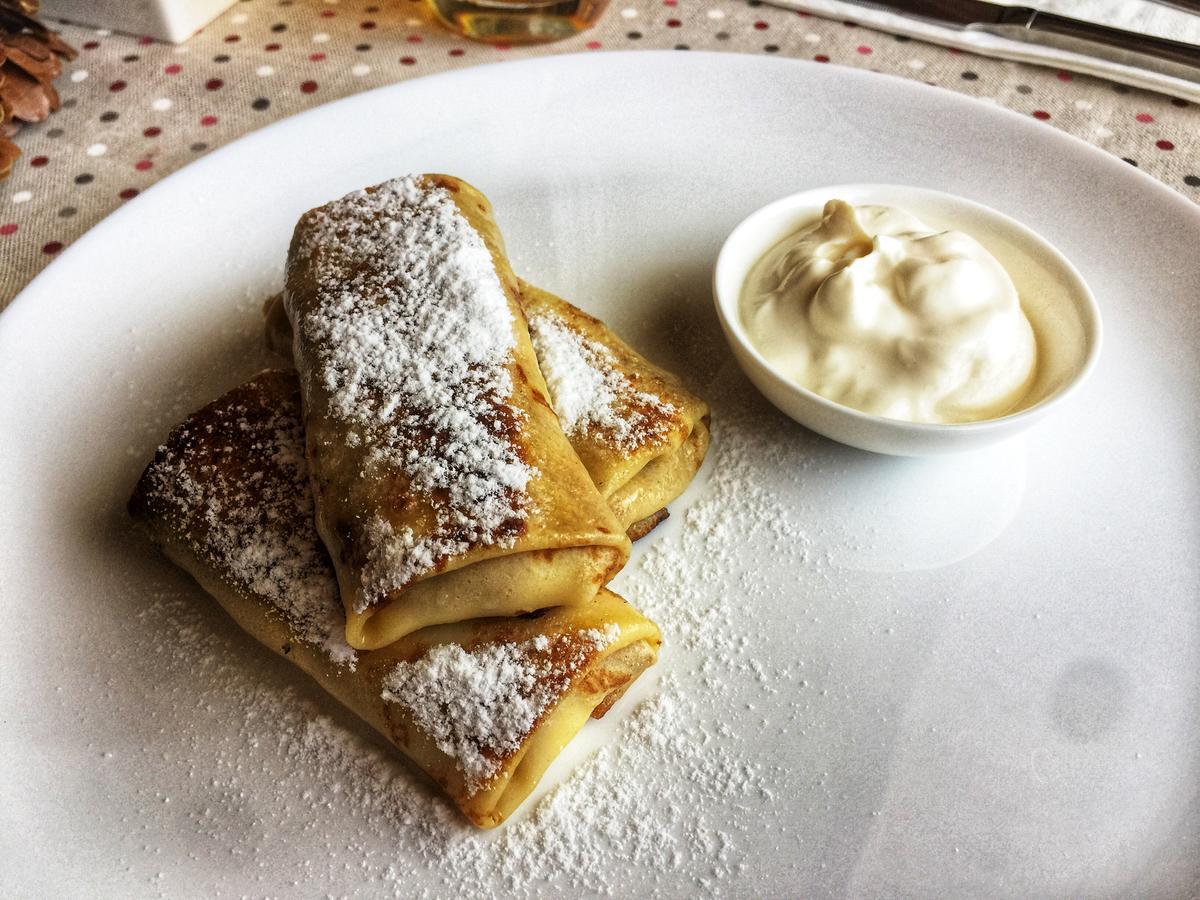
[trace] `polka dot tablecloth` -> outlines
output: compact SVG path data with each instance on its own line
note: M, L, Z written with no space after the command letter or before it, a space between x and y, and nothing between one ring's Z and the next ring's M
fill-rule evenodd
M595 29L566 42L536 47L473 44L440 28L420 0L243 0L182 46L63 24L62 33L81 53L58 81L63 107L42 124L25 128L16 139L24 154L0 190L0 309L65 246L110 212L165 175L205 153L269 122L361 90L447 69L539 55L637 48L722 50L780 55L898 74L995 102L1078 136L1144 170L1196 201L1200 201L1200 108L1183 101L1061 71L984 58L748 0L616 0Z

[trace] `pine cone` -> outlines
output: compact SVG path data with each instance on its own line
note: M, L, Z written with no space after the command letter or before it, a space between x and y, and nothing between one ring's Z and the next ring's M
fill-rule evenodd
M76 51L32 17L37 8L37 0L0 0L0 179L7 177L21 152L10 139L23 122L41 122L61 104L52 82L62 73L62 59L75 59Z

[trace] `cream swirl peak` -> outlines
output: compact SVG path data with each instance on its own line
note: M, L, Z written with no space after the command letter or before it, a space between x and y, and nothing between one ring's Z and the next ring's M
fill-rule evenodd
M741 291L740 312L751 341L780 374L835 402L883 417L926 423L970 422L1004 415L1020 405L1036 375L1038 347L1012 278L996 258L973 237L958 231L934 229L902 210L883 206L853 206L841 200L830 200L819 219L776 243L752 268Z

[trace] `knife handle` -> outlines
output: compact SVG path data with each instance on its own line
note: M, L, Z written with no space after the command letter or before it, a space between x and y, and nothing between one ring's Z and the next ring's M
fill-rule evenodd
M1114 61L1147 68L1200 83L1200 46L1164 38L1113 28L1049 13L1037 12L1029 20L1025 27L1029 30L1056 37L1074 43L1100 45L1111 50L1103 56ZM1095 54L1095 47L1071 47L1064 44L1063 49L1078 49ZM1171 64L1169 70L1160 65L1149 65L1146 58L1162 63ZM1181 72L1176 66L1183 67Z

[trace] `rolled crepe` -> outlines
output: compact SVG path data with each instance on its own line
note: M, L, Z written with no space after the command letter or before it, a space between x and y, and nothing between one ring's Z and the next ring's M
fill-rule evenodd
M665 518L667 505L682 493L701 465L709 443L708 405L685 388L679 378L641 356L599 320L550 293L522 281L522 298L537 359L562 427L595 484L633 540L639 538Z
M521 280L521 295L538 364L549 390L548 396L571 445L632 541L641 538L667 517L667 506L685 489L701 465L709 443L708 404L687 390L676 376L643 358L603 323L564 300ZM280 296L269 299L264 308L267 347L290 358L293 336Z
M333 560L347 617L346 638L354 648L376 649L429 625L588 602L629 557L629 540L573 450L545 396L547 389L534 357L516 284L486 198L465 183L447 176L409 176L359 191L305 214L296 227L288 257L284 305L293 327L293 357L300 376L309 465L314 486L317 528Z
M591 715L600 716L656 657L660 639L656 626L606 589L585 603L526 616L475 620L427 628L378 651L357 652L346 643L335 573L313 523L313 503L305 459L298 386L294 372L266 372L204 408L175 429L145 471L129 504L130 511L171 559L194 576L244 630L312 676L325 689L380 732L439 784L472 822L486 828L500 823L527 797L549 764Z

